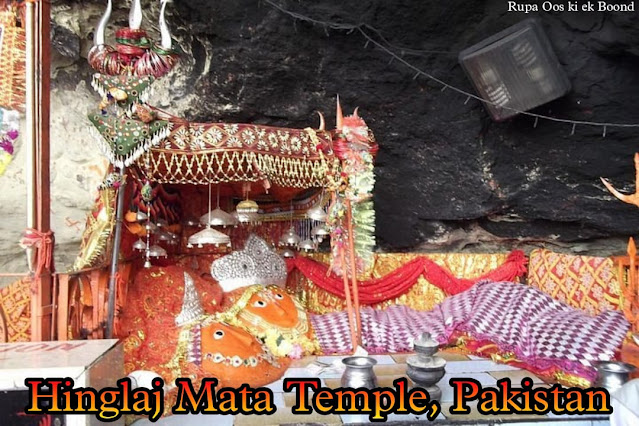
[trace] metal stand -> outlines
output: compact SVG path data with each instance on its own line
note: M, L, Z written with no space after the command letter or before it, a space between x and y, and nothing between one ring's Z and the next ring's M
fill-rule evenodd
M115 231L111 263L111 268L109 284L107 321L106 328L106 339L112 338L115 312L115 300L117 284L119 253L121 241L122 227L122 220L124 212L124 203L126 188L125 179L126 167L120 168L120 186L118 191Z

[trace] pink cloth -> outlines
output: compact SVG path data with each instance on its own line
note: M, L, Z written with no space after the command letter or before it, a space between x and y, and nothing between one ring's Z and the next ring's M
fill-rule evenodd
M488 340L496 344L501 351L513 352L520 360L539 368L557 367L566 372L579 375L592 381L597 376L592 361L611 359L623 340L630 326L620 311L607 311L595 316L590 316L584 312L560 303L541 291L525 285L507 282L481 282L465 292L447 298L430 312L416 311L404 306L394 305L382 311L366 307L361 310L363 346L371 353L391 353L411 351L412 339L426 331L442 344L446 344L454 331L466 332L476 339ZM323 353L351 353L348 320L345 311L321 315L311 315L311 320Z

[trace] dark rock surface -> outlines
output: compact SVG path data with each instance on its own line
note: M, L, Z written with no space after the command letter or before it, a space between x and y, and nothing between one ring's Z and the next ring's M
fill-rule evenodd
M639 232L639 210L611 197L598 179L607 176L620 190L634 191L633 153L637 150L638 129L608 128L604 139L601 127L578 126L571 137L571 125L541 120L533 129L534 119L520 116L504 123L494 123L476 100L465 103L466 97L421 77L414 80L414 71L371 44L365 49L366 39L356 30L349 32L293 19L264 0L226 1L182 0L169 5L169 25L188 56L169 80L171 99L163 109L192 94L196 95L178 112L193 120L250 122L295 127L316 126L315 110L323 111L332 126L335 94L339 94L346 112L357 106L376 135L381 147L377 163L375 196L379 248L383 251L421 249L477 249L549 244L578 252L590 241L587 251L594 253L616 251L603 242L611 237L617 252L625 250L622 238ZM276 4L319 21L369 25L401 52L404 60L463 90L473 91L456 58L461 50L528 17L539 17L572 84L572 91L565 97L537 109L537 113L578 120L639 124L639 14L635 13L508 13L506 0L471 1L463 0L367 0L298 2L291 0L272 0ZM81 25L75 37L68 34L68 26L54 25L58 52L67 57L76 55L76 40L82 40L84 58L104 2L53 2L78 11ZM55 84L72 86L68 78L87 79L91 72L81 57L75 70L58 72ZM122 3L112 19L111 25L126 23L127 7ZM158 6L145 7L145 18L156 20Z

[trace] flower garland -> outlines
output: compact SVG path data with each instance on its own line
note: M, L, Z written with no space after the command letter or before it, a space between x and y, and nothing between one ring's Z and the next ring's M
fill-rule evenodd
M18 112L0 108L0 176L4 174L13 157L15 146L15 142L19 135L19 116Z
M267 348L277 357L283 357L287 356L294 359L300 358L304 355L315 354L319 349L318 341L308 336L311 335L309 322L306 312L299 302L292 296L298 317L298 323L293 327L289 328L267 323L264 319L245 310L250 298L255 294L262 293L267 296L276 291L282 291L276 286L270 286L254 285L247 288L239 299L228 309L224 312L216 314L216 319L234 326L241 327L257 338L262 340Z
M335 195L328 214L327 223L331 230L332 242L332 254L333 260L331 268L336 274L341 275L347 265L342 265L342 258L348 264L350 258L347 245L348 231L346 200L350 201L352 216L353 238L357 274L367 274L373 263L373 250L375 246L375 213L373 204L371 200L375 183L374 168L374 154L378 148L371 133L363 119L359 117L356 110L353 116L343 117L343 123L336 136L334 144L334 151L342 163L342 170L340 176L333 178L334 184L332 189Z

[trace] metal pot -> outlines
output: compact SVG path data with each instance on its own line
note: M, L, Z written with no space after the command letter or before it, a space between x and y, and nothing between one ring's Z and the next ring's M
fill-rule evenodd
M596 383L597 386L606 388L611 394L624 385L629 379L630 373L635 370L636 367L627 363L616 361L608 361L604 362L599 362L596 366L598 373L598 377Z
M429 357L435 354L439 349L439 343L431 337L430 333L422 333L418 338L414 340L413 345L415 352L424 356Z
M407 375L416 385L423 387L435 386L442 378L445 374L446 361L440 357L425 357L420 354L412 356L409 356L406 361L407 367Z
M341 386L351 388L361 388L372 389L378 387L377 379L373 369L377 362L375 359L363 356L355 356L351 357L343 358L342 362L346 367L341 379Z
M445 370L442 368L429 370L411 367L407 367L407 375L413 382L419 386L424 387L432 386L438 383L442 379L445 374Z

